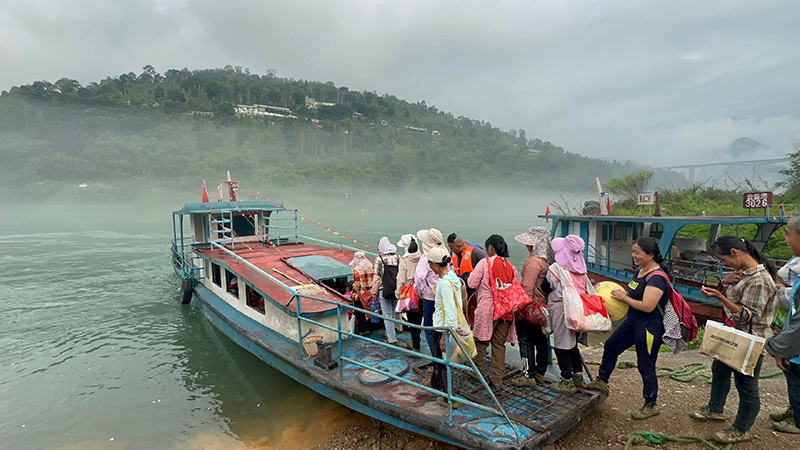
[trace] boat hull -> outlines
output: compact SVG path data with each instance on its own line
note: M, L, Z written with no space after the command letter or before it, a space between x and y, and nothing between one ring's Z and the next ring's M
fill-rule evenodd
M432 430L402 419L397 416L415 416L408 411L398 408L394 415L386 411L393 409L391 405L375 401L372 397L347 388L336 381L337 379L321 372L310 363L310 358L300 359L300 346L282 337L277 333L273 334L245 316L236 318L237 311L201 284L196 286L193 298L196 304L211 323L224 334L237 344L271 366L305 386L330 399L367 416L393 425L408 431L456 446L478 450L539 449L559 437L590 410L564 424L563 430L554 430L549 433L535 433L533 438L529 439L519 446L507 441L499 442L479 437L469 432L462 433L458 436L453 436L455 430L459 430L444 420ZM485 423L487 432L507 425L499 416L497 421ZM288 357L294 351L297 356Z

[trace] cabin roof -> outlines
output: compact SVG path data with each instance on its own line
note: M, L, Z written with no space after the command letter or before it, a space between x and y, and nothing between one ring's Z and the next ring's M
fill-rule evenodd
M173 215L183 215L203 213L212 213L226 211L240 212L261 211L266 211L287 210L281 203L266 201L243 201L229 202L216 202L194 203L187 204L181 209L173 212Z
M661 223L676 222L686 224L736 224L783 223L788 222L791 216L709 216L609 216L555 215L550 215L539 215L538 217L543 219L566 220L584 222L629 222L633 223L656 222Z
M310 255L304 256L291 257L287 260L314 279L323 280L345 277L352 275L353 270L349 265L324 255Z

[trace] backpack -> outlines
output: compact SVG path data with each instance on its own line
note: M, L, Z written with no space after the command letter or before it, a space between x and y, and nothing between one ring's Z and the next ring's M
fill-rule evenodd
M397 275L398 275L399 265L387 265L382 255L380 257L383 264L383 272L381 276L381 287L383 290L383 297L388 300L392 300L396 299Z
M670 288L670 304L679 321L681 338L685 342L689 342L696 339L699 328L698 322L692 313L691 307L681 294L676 291L668 277L663 272L655 271L648 276L647 281L654 274L658 274L666 279ZM663 310L662 313L666 319L666 315Z

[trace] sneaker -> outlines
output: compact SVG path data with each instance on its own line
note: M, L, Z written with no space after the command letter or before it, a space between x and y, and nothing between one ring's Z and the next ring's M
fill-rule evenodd
M562 380L557 383L550 384L549 388L557 392L565 394L570 394L576 392L577 388L572 379L568 380Z
M699 421L725 421L726 419L722 413L718 413L712 412L708 406L705 406L701 408L688 414L690 418Z
M793 417L793 412L791 407L788 407L786 410L775 413L769 413L769 418L773 421L777 422L781 422L785 420Z
M711 441L722 444L732 444L749 441L752 439L749 432L742 432L737 430L731 426L709 437Z
M446 398L445 397L439 396L436 401L438 405L439 405L445 408L448 408L448 402ZM454 401L453 400L452 407L455 410L459 408L460 404Z
M577 388L584 388L587 383L586 383L584 379L583 374L574 374L572 378L572 381Z
M537 380L533 377L528 377L526 374L511 380L511 385L519 387L530 386L534 386L537 384Z
M660 414L660 410L656 403L645 403L643 407L631 413L631 418L635 420L644 420L656 416Z
M584 389L593 390L599 391L608 394L609 390L607 383L599 378L596 379L589 383L584 383Z
M537 373L534 376L535 379L537 383L544 385L548 383L547 382L543 374Z
M796 434L800 434L800 429L794 425L793 421L785 420L786 421L772 423L772 428L778 431L785 433Z
M407 346L410 350L418 352L420 351L420 348L414 347L413 341L409 340L405 342Z

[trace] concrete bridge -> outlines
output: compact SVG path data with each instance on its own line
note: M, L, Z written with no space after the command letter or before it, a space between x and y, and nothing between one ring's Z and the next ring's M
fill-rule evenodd
M752 167L754 175L760 176L759 168L763 165L785 163L789 161L789 157L768 159L755 160L735 161L699 164L678 165L658 167L652 168L658 170L688 169L689 179L689 183L694 183L695 173L695 169L717 166L748 166Z

